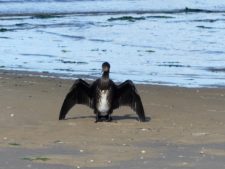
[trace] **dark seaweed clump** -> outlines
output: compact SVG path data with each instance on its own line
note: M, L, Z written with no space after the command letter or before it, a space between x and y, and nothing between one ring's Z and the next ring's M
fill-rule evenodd
M5 28L0 28L0 32L7 32L9 30Z
M206 70L217 73L218 72L225 72L225 68L215 68L211 67Z
M213 27L200 26L197 26L197 28L206 29L213 29Z
M64 53L71 52L68 50L63 49L63 50L60 51Z
M153 53L156 51L152 50L147 50L144 52Z
M37 14L33 16L30 18L35 19L48 19L62 17L58 15L48 14Z
M125 21L134 22L138 20L145 20L145 17L139 17L125 16L121 16L123 17L118 17L116 18L112 17L107 20L110 21L116 21L120 20L121 21Z
M65 60L60 60L60 62L67 64L88 64L87 62L83 62L77 61L79 62L75 61L71 61Z
M8 37L0 37L0 39L11 39Z
M210 13L214 12L210 10L198 9L190 8L186 7L185 10L186 13L190 13L188 12L193 13Z
M147 16L147 18L161 19L172 19L176 17L162 15L154 15L152 16Z
M170 67L178 67L176 68L183 67L191 67L188 65L183 65L178 62L162 62L162 63L157 65L157 66Z
M15 26L22 27L27 25L27 23L18 23L14 25L17 25Z
M193 20L193 22L206 22L213 23L219 21L225 21L225 19L196 19L198 20Z
M73 72L75 71L71 69L63 69L59 68L61 69L55 69L53 70L60 71Z

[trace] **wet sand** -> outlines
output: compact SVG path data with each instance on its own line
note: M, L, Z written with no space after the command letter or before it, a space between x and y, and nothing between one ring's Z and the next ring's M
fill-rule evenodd
M147 169L151 168L158 169L190 168L207 169L216 168L220 169L225 167L224 157L225 159L225 89L209 89L203 88L199 89L195 88L191 89L186 88L145 85L136 85L141 96L147 117L151 117L151 121L141 123L137 121L137 116L129 107L123 107L113 112L113 122L106 122L94 123L95 118L92 110L85 106L77 105L68 113L67 120L62 121L58 121L59 110L66 94L73 83L71 80L64 80L56 78L44 78L28 76L27 74L21 74L0 70L0 168L13 168L17 169L32 168L52 168L56 169L85 168L100 168Z

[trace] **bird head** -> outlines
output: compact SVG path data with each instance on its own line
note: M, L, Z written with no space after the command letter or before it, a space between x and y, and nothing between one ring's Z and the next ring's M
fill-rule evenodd
M105 73L109 73L110 69L110 64L108 62L104 62L102 65L102 72Z

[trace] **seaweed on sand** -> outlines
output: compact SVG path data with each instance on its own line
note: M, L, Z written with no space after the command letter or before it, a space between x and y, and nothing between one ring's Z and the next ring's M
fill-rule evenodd
M50 160L50 158L44 157L25 157L21 159L24 159L22 160L33 161L43 161L44 162Z
M13 143L8 143L9 145L14 146L20 146L20 144L19 143L11 142Z

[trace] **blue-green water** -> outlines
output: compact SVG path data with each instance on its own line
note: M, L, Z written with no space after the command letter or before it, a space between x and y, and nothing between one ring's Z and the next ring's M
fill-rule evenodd
M16 0L12 1L0 0L0 69L56 73L62 77L76 78L80 76L90 78L95 78L100 76L101 71L100 66L103 61L109 61L111 64L111 78L117 81L122 81L127 79L131 79L137 83L156 84L191 87L225 87L225 5L222 1L214 0L191 0L187 2L182 0L92 0L44 1L28 1Z

